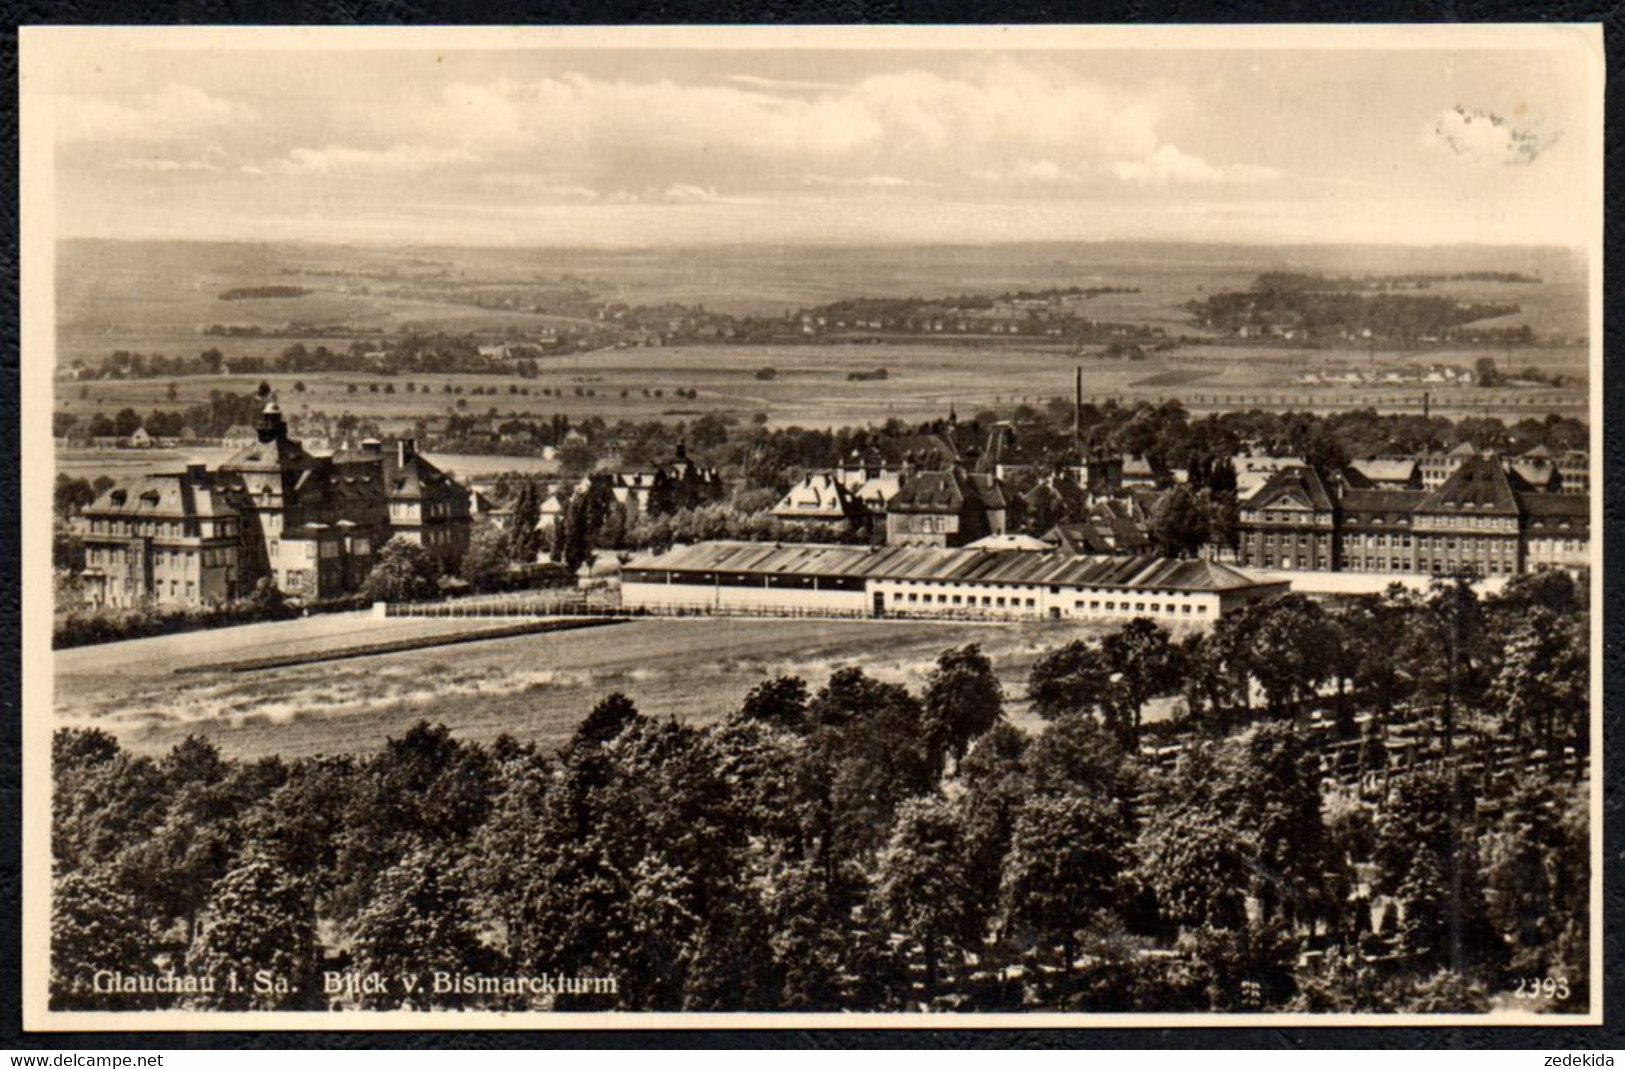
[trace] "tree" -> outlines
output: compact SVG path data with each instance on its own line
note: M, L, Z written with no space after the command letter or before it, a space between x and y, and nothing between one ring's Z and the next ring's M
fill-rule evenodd
M133 1004L128 996L94 992L95 973L105 970L137 976L150 970L154 940L138 902L119 885L119 880L103 870L81 870L55 876L51 902L50 1005L53 1010L107 1010L139 1008L144 999Z
M506 582L509 572L509 538L501 528L489 524L476 526L459 566L459 576L470 584L475 591L486 592L500 589Z
M942 798L922 798L905 802L898 811L896 824L888 844L878 857L875 897L881 912L895 929L908 934L920 944L925 958L927 995L936 990L940 946L945 939L968 951L977 948L983 925L974 890L962 828L952 805Z
M1286 921L1316 917L1323 909L1320 891L1325 873L1336 864L1327 851L1321 813L1318 764L1299 730L1293 724L1263 724L1224 741L1190 744L1150 805L1140 844L1141 875L1154 892L1163 915L1171 922L1185 926L1236 927L1244 921L1243 899L1251 894L1265 919L1283 916Z
M389 979L386 991L361 994L361 1003L369 1009L417 1008L463 1005L466 995L434 991L431 973L441 971L454 976L487 972L495 957L480 944L465 885L449 852L427 846L411 850L379 878L371 899L356 917L352 929L352 960L357 971L381 973ZM407 979L417 978L416 988L408 988Z
M361 595L371 601L398 602L429 599L436 596L440 568L436 559L419 544L401 536L395 536L384 545L360 589Z
M1139 728L1144 705L1154 696L1168 692L1178 685L1182 667L1178 662L1178 649L1172 645L1168 631L1146 617L1137 617L1104 638L1101 645L1101 657L1112 676L1111 696L1121 708L1120 723L1125 730Z
M957 769L956 781L963 789L959 802L966 853L970 864L970 880L984 916L990 915L997 907L1000 879L1018 813L1033 791L1025 760L1028 748L1027 735L1007 722L1000 722L977 740Z
M833 884L842 865L863 862L886 841L897 807L906 799L931 789L932 779L922 737L920 704L904 687L873 680L856 667L836 671L810 704L807 719L814 727L806 742L806 760L798 771L813 842L825 867L826 878Z
M1152 513L1148 532L1159 553L1164 557L1179 558L1195 556L1208 537L1210 520L1188 486L1177 486L1162 495Z
M808 693L805 682L798 677L785 676L760 683L748 693L738 714L741 721L771 725L800 734L807 730L807 715Z
M143 426L140 416L131 408L127 407L119 411L113 418L113 432L117 437L126 438L132 435Z
M1075 641L1041 656L1035 662L1029 675L1028 695L1034 713L1050 721L1068 713L1093 714L1107 703L1110 673L1098 649L1080 640Z
M1109 802L1085 793L1033 798L1020 812L1015 825L1001 888L1006 920L1019 929L1027 929L1061 946L1063 971L1071 972L1078 932L1114 905L1128 857L1129 832L1120 809Z
M940 655L935 669L928 679L923 704L923 727L929 758L937 776L941 776L946 758L951 756L957 764L973 741L996 724L1002 715L1002 686L989 660L975 643L947 650Z
M293 390L297 393L306 393L306 384L301 380L295 382L293 385Z
M578 726L572 740L571 746L600 745L610 742L640 720L641 716L630 698L616 691L602 699Z
M1506 944L1490 922L1479 869L1477 837L1472 823L1475 805L1465 783L1452 771L1421 770L1395 779L1379 817L1375 858L1380 868L1382 888L1397 898L1404 916L1399 944L1419 968L1449 968L1461 974L1490 973L1505 962Z
M1332 676L1338 663L1336 646L1339 636L1319 604L1300 594L1289 594L1248 607L1251 618L1246 661L1249 673L1258 680L1273 712L1284 714L1297 704L1313 696L1318 685Z
M518 562L528 564L536 560L541 535L537 529L540 517L538 492L534 482L524 478L513 501L510 518L510 549L513 559Z
M1026 750L1025 764L1034 792L1059 795L1083 791L1110 798L1123 799L1132 794L1136 772L1118 735L1087 715L1072 712L1052 720Z
M271 384L266 380L261 379L256 389L256 394L259 399L263 401L269 398L273 392Z
M56 517L66 519L75 516L85 507L93 503L97 495L95 489L87 479L75 478L59 472L55 482L53 503Z
M564 442L559 446L557 454L562 473L568 477L577 477L592 470L597 461L597 452L591 444L579 438L573 438Z
M244 1010L277 1010L317 1007L315 915L310 894L303 880L284 871L265 856L249 853L217 882L209 898L206 920L186 957L191 973L213 980L213 990L198 996L198 1004L209 1009ZM264 973L267 990L255 983L257 973Z

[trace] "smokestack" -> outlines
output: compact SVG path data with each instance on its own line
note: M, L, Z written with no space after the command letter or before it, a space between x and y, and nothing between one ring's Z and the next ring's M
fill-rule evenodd
M404 467L409 459L415 455L415 440L411 438L404 438L397 441L398 465Z
M1081 364L1075 368L1075 399L1073 429L1072 434L1074 451L1081 459L1081 416L1082 394L1082 373Z
M186 478L194 487L207 487L206 466L201 463L188 463L186 467Z

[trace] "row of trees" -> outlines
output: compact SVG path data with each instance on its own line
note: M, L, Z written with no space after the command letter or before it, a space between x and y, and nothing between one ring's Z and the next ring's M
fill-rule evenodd
M1233 735L1191 739L1172 769L1142 762L1092 716L1065 711L1032 736L1004 721L1002 687L987 658L974 645L945 651L919 695L848 667L814 693L795 677L764 682L733 712L707 729L649 719L621 694L602 700L556 755L504 737L485 747L422 723L372 756L233 762L196 738L158 759L131 754L99 731L60 730L54 743L52 1001L59 1008L133 1008L142 999L96 993L97 970L212 978L212 988L143 1002L237 1009L305 1009L325 1006L689 1010L1077 1009L1090 1011L1301 1010L1483 1010L1512 969L1566 977L1573 1006L1585 1005L1587 836L1583 788L1528 766L1513 785L1487 784L1445 764L1396 776L1377 805L1322 790L1313 740L1292 722L1253 726ZM384 974L570 975L613 978L613 989L551 998L406 989L324 996L317 974L345 968ZM259 969L285 982L258 989L239 981Z
M1334 610L1299 593L1261 601L1222 615L1211 630L1190 633L1178 641L1150 619L1136 619L1097 641L1075 641L1039 657L1031 670L1028 691L1034 713L1049 720L1074 713L1093 717L1125 739L1137 736L1147 704L1157 697L1178 696L1183 718L1197 724L1252 717L1256 700L1263 699L1258 711L1272 718L1293 717L1313 707L1334 713L1348 735L1360 709L1387 720L1412 707L1438 715L1448 744L1456 732L1505 737L1545 748L1588 746L1589 616L1585 587L1557 569L1514 578L1499 595L1480 599L1467 576L1437 579L1425 593L1393 586L1384 594L1348 598Z

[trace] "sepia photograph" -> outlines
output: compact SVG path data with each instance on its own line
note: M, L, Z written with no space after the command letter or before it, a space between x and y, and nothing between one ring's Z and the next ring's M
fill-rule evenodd
M1305 27L25 28L20 32L23 462L24 1011L29 1030L1600 1024L1602 1015L1600 714L1603 34L1595 24Z

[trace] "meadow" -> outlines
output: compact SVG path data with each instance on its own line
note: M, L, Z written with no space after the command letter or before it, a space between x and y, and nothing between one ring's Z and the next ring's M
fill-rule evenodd
M878 678L920 690L938 654L952 646L975 641L989 654L1006 690L1008 715L1020 726L1037 725L1021 697L1030 665L1039 654L1074 638L1096 634L1097 625L898 621L744 620L719 619L638 620L606 628L509 638L306 666L236 674L198 669L246 656L332 648L490 624L486 621L375 620L357 613L118 643L56 653L55 719L61 725L102 727L139 752L161 752L193 733L209 738L230 756L247 757L369 752L423 717L449 725L461 738L488 740L504 733L552 747L566 740L593 705L611 690L627 693L645 713L702 724L727 716L755 684L782 675L800 675L816 690L838 668L855 665Z

